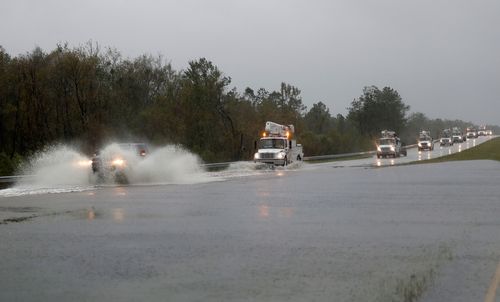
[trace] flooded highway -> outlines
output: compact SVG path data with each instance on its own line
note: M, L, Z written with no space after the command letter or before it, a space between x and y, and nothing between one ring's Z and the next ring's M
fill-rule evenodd
M26 194L13 190L0 194L0 301L52 301L56 300L99 301L333 301L487 301L495 301L500 274L497 269L500 259L500 186L500 163L491 161L473 161L423 165L397 166L381 169L373 167L416 160L466 149L466 143L440 149L437 143L434 152L409 150L407 158L383 159L370 158L352 161L311 164L266 170L254 169L246 163L235 164L226 171L208 172L196 182L122 186L85 186L82 190Z

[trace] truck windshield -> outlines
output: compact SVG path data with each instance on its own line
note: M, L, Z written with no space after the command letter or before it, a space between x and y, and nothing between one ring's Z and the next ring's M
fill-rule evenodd
M285 147L285 143L284 139L261 139L259 148L262 149L284 149Z
M379 145L393 145L394 143L394 139L380 139L379 141Z

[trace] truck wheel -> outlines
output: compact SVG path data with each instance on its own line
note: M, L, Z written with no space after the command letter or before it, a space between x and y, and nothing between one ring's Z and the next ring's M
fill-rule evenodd
M300 161L302 160L300 155L297 155L297 160Z

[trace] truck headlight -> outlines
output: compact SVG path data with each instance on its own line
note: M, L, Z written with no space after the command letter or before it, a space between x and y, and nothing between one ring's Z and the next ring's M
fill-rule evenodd
M418 146L421 147L422 145L422 143L420 142L418 142Z
M278 152L280 153L277 153L277 158L279 159L283 159L285 156L286 155L282 152Z
M394 152L395 151L395 147L393 145L392 147L391 145L390 150Z
M112 162L112 165L121 167L122 166L126 163L125 162L123 159L119 158L118 159L114 159Z
M254 159L260 159L260 155L258 152L254 154Z
M377 151L380 152L381 152L381 147L379 146L377 146Z

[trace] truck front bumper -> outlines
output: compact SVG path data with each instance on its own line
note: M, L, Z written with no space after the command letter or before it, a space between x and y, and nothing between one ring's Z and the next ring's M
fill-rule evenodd
M394 151L378 151L377 153L377 157L396 156L396 152Z
M254 162L257 163L261 163L274 165L278 165L283 166L285 164L285 160L283 159L254 159Z

